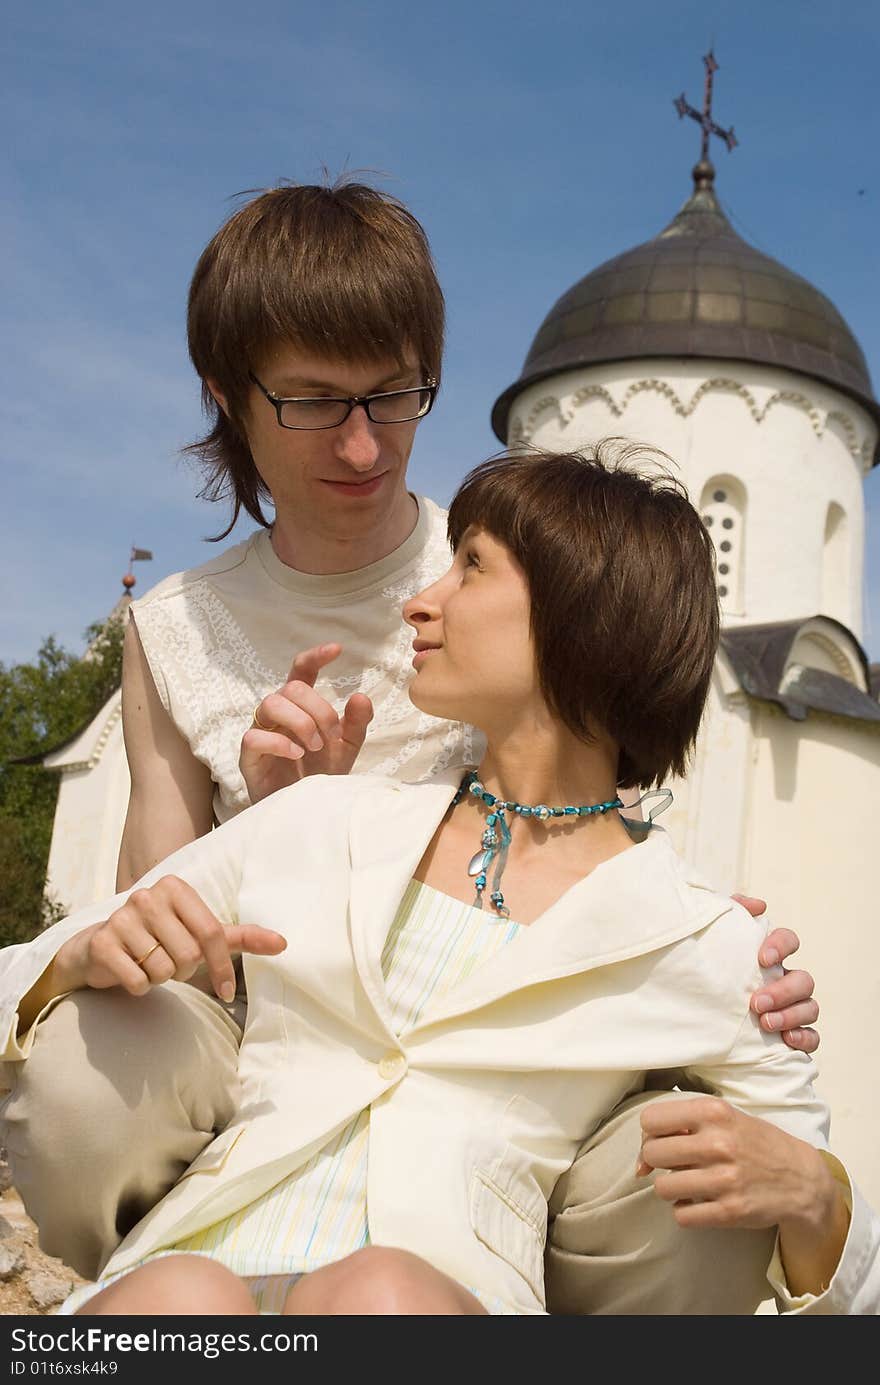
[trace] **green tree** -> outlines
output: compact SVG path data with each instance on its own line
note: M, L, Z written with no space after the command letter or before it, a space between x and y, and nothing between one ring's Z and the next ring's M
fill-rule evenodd
M38 763L23 764L14 762L45 754L82 729L120 683L125 615L114 615L108 621L95 623L84 633L89 645L83 657L63 649L52 636L45 639L34 662L7 666L0 663L0 946L30 939L57 915L57 909L44 899L46 872L58 787L58 776Z

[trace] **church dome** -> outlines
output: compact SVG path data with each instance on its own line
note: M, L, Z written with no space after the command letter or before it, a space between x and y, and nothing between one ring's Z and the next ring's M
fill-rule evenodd
M693 168L695 191L668 227L656 237L600 265L571 288L553 306L536 335L518 380L500 395L491 413L495 435L506 442L511 405L522 391L543 378L586 366L639 358L717 358L773 365L814 377L856 399L879 422L880 406L874 396L865 358L851 330L829 299L799 275L752 247L735 232L720 207L714 192L714 168L706 159Z

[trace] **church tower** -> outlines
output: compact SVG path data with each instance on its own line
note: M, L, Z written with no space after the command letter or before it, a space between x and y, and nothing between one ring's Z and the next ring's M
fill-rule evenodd
M874 828L865 808L880 801L880 708L863 646L864 478L878 458L879 408L860 346L834 305L809 282L748 244L733 228L718 202L708 148L711 133L733 147L736 138L711 119L712 79L718 64L708 54L703 112L679 98L676 108L700 122L704 139L691 197L661 234L595 268L561 296L540 325L519 377L495 402L491 423L501 441L567 451L612 435L658 447L671 457L714 541L722 622L721 644L694 763L685 781L673 781L674 806L661 819L679 850L719 889L755 893L768 900L772 923L792 926L802 938L802 965L814 972L823 1015L818 1084L834 1110L834 1138L875 1202L880 1201L880 1110L866 1105L858 1056L873 1045L872 1017L880 1007L880 942L874 922L880 883Z
M835 306L806 280L749 245L734 230L718 203L708 151L708 130L736 143L711 120L711 80L717 65L708 54L706 110L700 116L680 97L677 107L703 124L703 152L693 171L694 191L670 224L656 237L597 267L566 292L551 309L535 336L519 379L496 400L492 425L501 441L567 449L614 433L652 443L670 453L715 542L722 613L727 627L827 616L861 639L863 626L864 476L876 459L880 412L860 346Z

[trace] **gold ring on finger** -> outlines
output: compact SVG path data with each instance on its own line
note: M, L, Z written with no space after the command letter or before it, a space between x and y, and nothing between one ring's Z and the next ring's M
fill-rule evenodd
M259 709L262 704L258 703L254 710L252 724L256 727L270 732L275 727L266 725L259 719Z
M143 965L149 958L161 945L160 941L156 941L143 955L140 959L136 959L136 965L142 967Z

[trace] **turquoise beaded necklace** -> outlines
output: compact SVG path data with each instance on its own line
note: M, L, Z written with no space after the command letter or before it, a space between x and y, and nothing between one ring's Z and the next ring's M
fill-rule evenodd
M594 815L603 815L609 811L623 806L619 796L606 802L579 806L552 807L542 804L531 806L512 801L500 800L486 790L479 780L475 771L467 771L452 801L453 808L460 803L467 792L488 806L490 810L482 836L480 849L472 858L468 867L468 875L475 878L476 893L473 907L482 909L482 900L487 881L487 870L497 857L490 896L490 900L497 914L502 917L510 917L500 885L511 839L510 827L505 816L507 812L526 818L533 817L541 821L563 817L588 817Z

